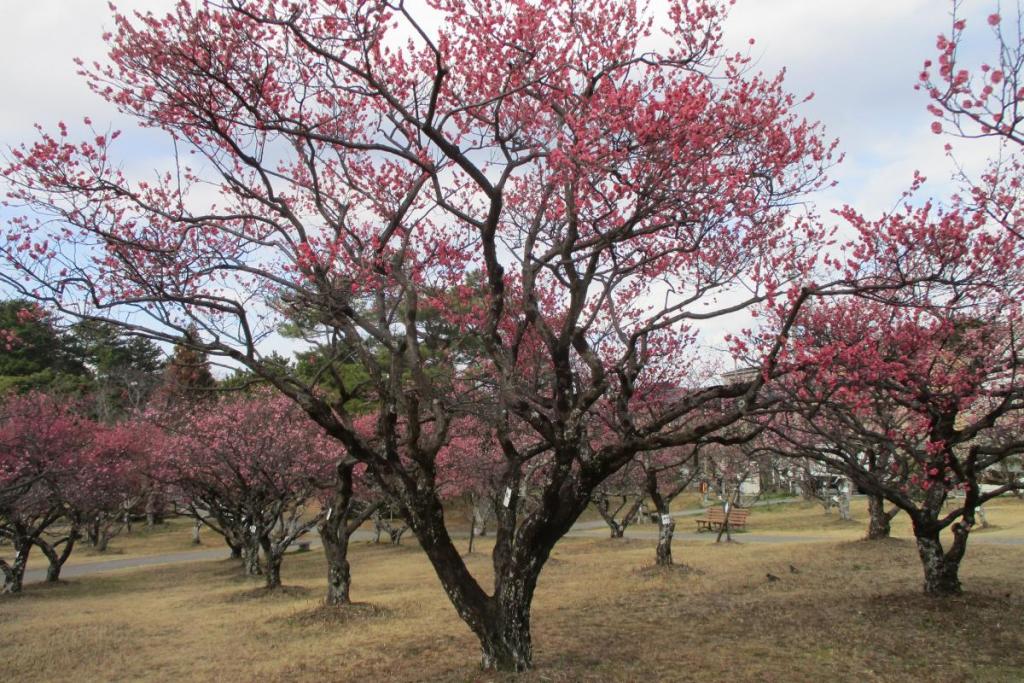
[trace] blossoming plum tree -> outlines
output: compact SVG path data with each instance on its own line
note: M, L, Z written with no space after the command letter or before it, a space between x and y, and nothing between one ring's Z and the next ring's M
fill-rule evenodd
M306 504L328 485L340 450L293 402L282 396L255 395L226 400L194 408L185 422L166 437L163 446L163 459L170 479L188 499L191 507L198 514L212 517L211 528L223 533L240 537L247 569L252 573L261 549L264 561L262 571L268 589L281 586L280 571L284 553L293 542L316 526L325 512L306 514Z
M979 482L987 470L1007 458L1024 452L1024 383L1021 379L1022 338L1019 305L1003 300L1000 308L985 315L975 306L969 313L945 306L910 308L854 299L820 304L807 316L798 336L801 346L791 361L802 368L789 378L787 397L789 412L778 413L772 431L782 452L819 462L847 476L871 496L887 500L910 516L924 573L924 592L937 595L960 593L958 571L978 509L984 502L1023 484L1010 483L983 493ZM952 543L944 550L939 533L952 527Z
M814 221L792 207L823 182L835 148L794 111L800 101L784 91L782 78L755 74L747 57L725 53L720 37L728 3L711 0L529 2L525 0L430 0L419 17L403 2L227 0L217 4L178 3L168 15L115 16L108 62L81 66L94 91L146 125L166 131L181 154L166 172L146 181L126 177L114 162L116 131L73 143L67 126L15 151L3 174L12 187L8 202L26 208L7 228L5 282L25 296L51 301L67 315L111 320L143 336L176 343L243 365L297 403L359 462L409 523L457 611L481 641L484 667L518 671L531 666L530 607L537 579L552 548L585 508L595 487L639 453L688 444L739 419L755 400L764 375L743 383L689 389L653 413L640 410L635 396L648 385L677 381L697 353L695 324L765 302L779 310L778 342L759 362L771 365L795 312L812 290L805 279L823 235ZM510 498L498 513L491 590L472 577L445 527L436 462L458 416L487 414L502 457L497 476ZM326 342L317 351L362 364L366 379L359 397L374 409L373 439L361 435L344 397L321 391L335 363L307 378L268 362L263 343L282 319L311 321ZM444 320L452 343L425 343L432 320ZM518 506L520 484L529 473L535 505ZM701 405L745 397L708 417ZM215 203L201 201L199 191L213 184L221 192Z
M18 396L7 396L3 403L0 414L0 488L8 491L0 510L0 535L9 540L15 555L11 563L0 558L0 569L4 576L3 592L20 592L27 560L33 546L44 547L51 562L48 578L56 582L61 567L72 549L77 533L75 529L60 534L56 540L43 537L64 517L66 510L63 494L71 488L81 454L88 447L90 439L89 421L81 418L59 401L37 392Z

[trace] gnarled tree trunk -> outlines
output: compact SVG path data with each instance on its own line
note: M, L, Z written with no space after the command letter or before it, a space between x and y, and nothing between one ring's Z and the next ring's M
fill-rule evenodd
M328 585L325 600L326 605L350 605L351 573L350 565L347 559L347 551L348 547L347 540L343 543L337 544L331 543L324 539L324 546L328 567Z
M283 553L269 539L265 534L261 539L260 543L262 547L264 558L264 567L263 572L266 589L275 589L281 587L281 578L280 571L283 558Z
M621 504L613 510L609 495L594 495L595 506L610 530L610 538L614 539L623 538L625 530L636 520L643 503L643 496L637 496L629 505L629 497L623 494ZM627 512L618 520L618 514L625 508Z
M0 593L18 593L22 592L24 574L32 544L29 540L13 539L13 543L15 550L15 557L13 563L8 564L0 559L0 571L4 576L4 584L0 589Z
M523 672L532 666L532 640L530 628L530 612L534 590L539 572L528 571L524 573L518 571L503 580L491 603L489 618L484 620L474 629L480 639L482 648L481 667L486 670L494 670L510 672Z
M259 576L263 574L260 559L260 548L258 538L251 537L246 539L241 548L241 554L243 565L245 572L248 576Z
M347 556L350 537L363 523L378 511L382 503L378 502L362 506L357 510L353 498L353 464L343 463L337 467L338 479L328 511L318 527L328 567L328 585L325 603L329 605L343 605L350 604L351 571Z
M675 521L670 518L666 525L663 517L659 515L659 532L658 543L656 549L656 566L673 566L672 547L672 542L674 535Z
M925 593L938 596L959 594L963 591L958 577L959 559L948 558L944 552L937 532L917 535L916 542L924 573L924 589Z
M944 551L940 541L941 527L937 524L915 520L914 527L915 537L924 575L924 592L929 595L940 596L958 595L963 591L958 575L959 566L965 552L968 535L973 524L973 511L965 512L964 518L953 525L953 540L948 551Z
M497 514L495 545L492 557L495 578L493 594L488 595L469 571L449 535L444 522L443 506L435 491L425 488L414 490L397 486L390 491L392 498L402 500L402 512L431 562L457 612L478 638L481 648L481 665L486 670L521 672L531 668L533 651L530 627L530 612L537 579L555 544L569 529L587 505L593 486L559 487L552 485L541 498L540 507L517 524L520 482L512 477L508 484L509 498Z
M891 529L891 520L899 513L899 508L894 508L889 511L885 511L885 499L881 496L873 494L868 494L868 501L869 523L867 537L868 540L878 540L890 537Z
M47 558L48 562L46 577L46 582L53 583L59 581L61 570L72 552L75 542L79 535L73 530L68 536L57 543L51 544L41 539L35 539L34 542ZM56 550L58 546L63 546L60 551Z

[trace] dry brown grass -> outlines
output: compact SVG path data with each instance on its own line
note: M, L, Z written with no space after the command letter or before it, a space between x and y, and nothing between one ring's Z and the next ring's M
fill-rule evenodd
M836 509L827 514L821 504L809 502L769 506L760 506L753 509L746 527L751 533L824 536L854 540L863 537L866 533L868 524L867 503L865 498L857 497L851 506L852 521L841 520ZM982 535L993 538L1010 537L1024 537L1024 504L1008 495L984 505L990 528L982 529L979 522L973 533L975 538ZM901 512L892 520L892 533L894 537L909 539L913 537L909 517Z
M902 538L880 543L844 540L770 546L748 543L715 546L708 540L677 543L676 555L695 571L662 571L651 568L654 541L577 538L563 540L542 575L534 608L535 668L523 681L714 681L726 678L735 681L1018 681L1024 679L1024 587L1019 576L1024 546L972 545L961 573L968 593L950 601L920 596L920 570L912 543ZM0 599L0 681L98 680L217 681L490 680L476 669L477 643L449 604L424 555L416 548L356 543L352 552L356 606L336 613L319 605L325 583L323 559L318 552L287 557L282 573L290 590L268 595L228 560L123 571L76 579L55 587L30 584L22 597ZM777 513L777 525L799 526L804 510ZM482 577L489 574L488 558L479 552L468 562ZM1024 518L1024 506L1011 502L1007 518Z

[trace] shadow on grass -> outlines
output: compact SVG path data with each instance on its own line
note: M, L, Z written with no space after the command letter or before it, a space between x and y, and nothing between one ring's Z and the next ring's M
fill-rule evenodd
M370 603L357 603L342 605L335 605L319 604L315 607L290 614L275 620L295 626L314 627L325 627L337 625L344 625L376 618L385 618L391 615L391 611L381 606Z
M269 589L264 586L248 590L230 593L225 597L225 602L232 603L242 603L257 600L263 600L292 601L298 599L307 599L313 595L314 591L310 587L282 585L276 588Z
M663 566L655 564L645 565L633 570L632 574L639 577L647 579L672 578L687 578L693 576L701 576L706 575L704 571L682 563L675 563L668 566Z

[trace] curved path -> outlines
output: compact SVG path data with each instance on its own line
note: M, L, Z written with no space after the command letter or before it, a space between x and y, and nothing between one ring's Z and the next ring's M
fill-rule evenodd
M226 547L218 547L206 550L196 550L100 561L82 564L65 565L60 578L72 578L117 570L159 565L227 559ZM759 544L805 543L837 540L834 536L764 534L745 532L739 535L740 542ZM567 535L573 537L594 537L594 532L608 527L602 519L576 523ZM1003 545L1024 545L1024 538L1008 537L988 537L984 535L972 535L970 542L975 543ZM626 532L627 537L643 539L656 539L659 533L646 525L634 526L628 528ZM685 541L708 540L716 536L711 533L676 532L673 539ZM45 579L46 569L32 569L25 572L24 582L38 582ZM760 501L754 504L760 506L800 502L799 497L765 501ZM672 513L673 518L691 517L703 514L705 509L693 509ZM353 540L370 540L374 535L367 531L358 531L352 536ZM314 536L310 538L312 547L319 547L320 541ZM455 538L468 537L468 533L452 533Z

